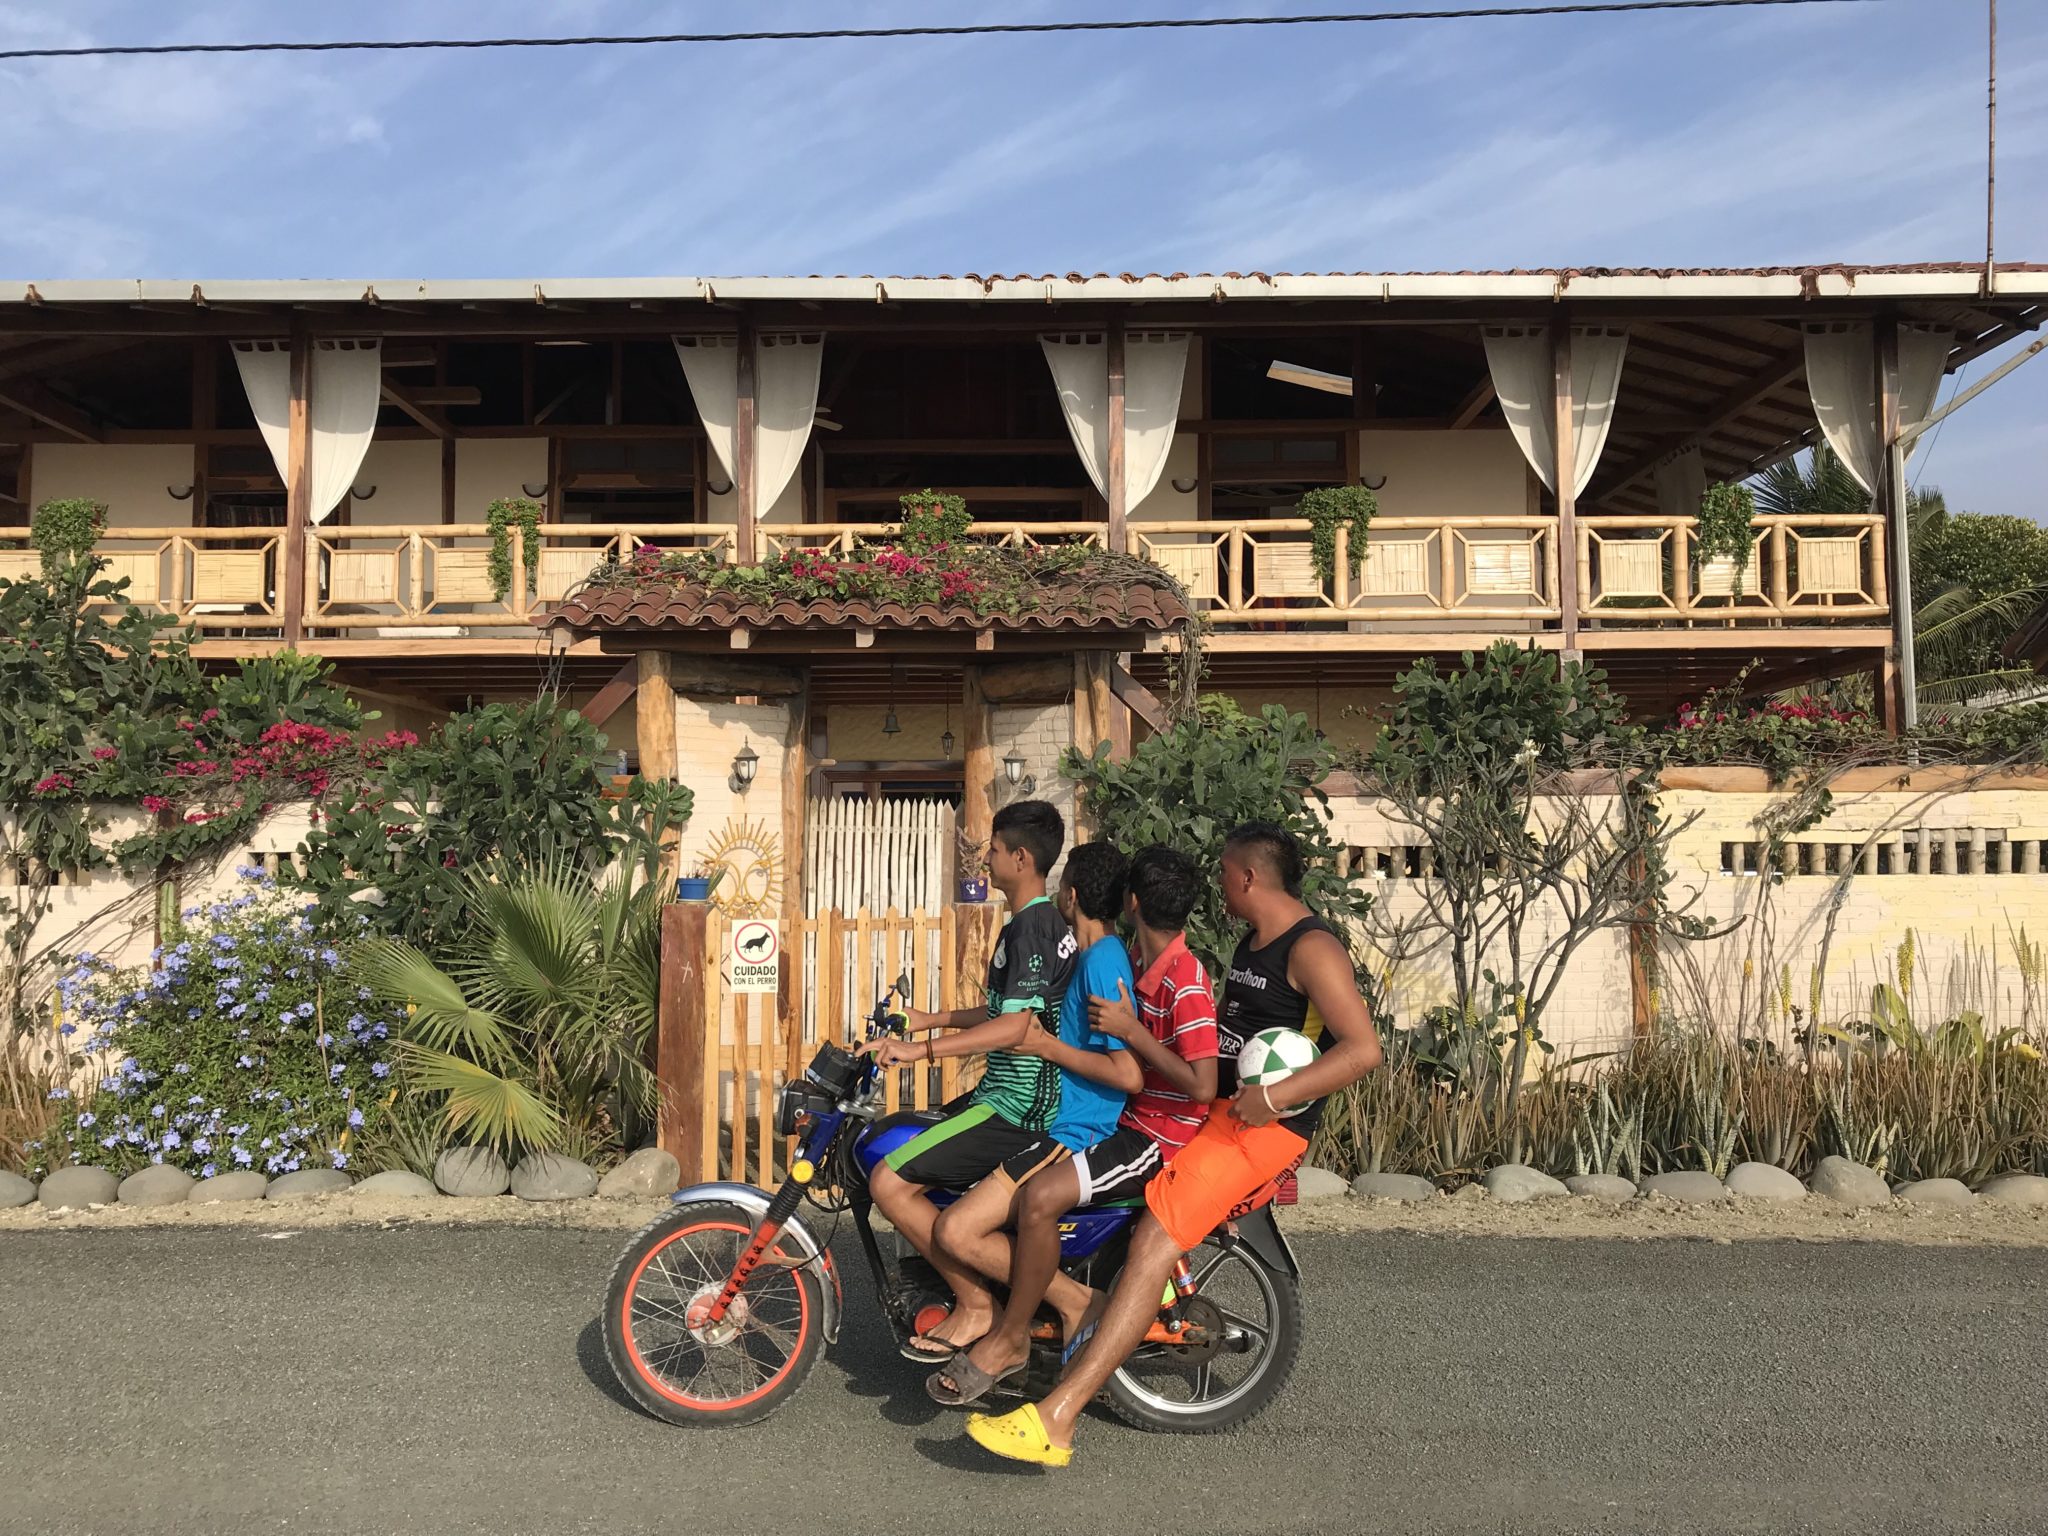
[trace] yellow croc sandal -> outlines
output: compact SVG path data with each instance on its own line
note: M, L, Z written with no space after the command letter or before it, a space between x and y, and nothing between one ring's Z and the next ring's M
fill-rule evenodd
M994 1454L1009 1459L1054 1468L1063 1468L1071 1464L1073 1449L1052 1445L1035 1403L1026 1405L1000 1417L977 1413L967 1417L966 1432L975 1442Z

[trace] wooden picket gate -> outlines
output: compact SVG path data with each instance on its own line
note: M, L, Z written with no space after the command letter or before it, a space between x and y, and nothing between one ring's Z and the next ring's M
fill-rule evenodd
M669 909L664 930L661 1021L657 1063L662 1088L661 1141L683 1164L685 1182L726 1178L772 1187L786 1169L789 1147L772 1129L776 1088L805 1067L822 1039L850 1045L863 1037L866 1019L885 987L902 974L909 977L914 1005L933 1010L971 1005L980 995L981 977L994 936L993 909L985 906L948 907L924 912L822 910L782 936L783 983L780 995L728 993L721 962L733 921L700 904L679 903ZM977 1067L957 1058L889 1073L885 1102L890 1110L940 1105L972 1084Z

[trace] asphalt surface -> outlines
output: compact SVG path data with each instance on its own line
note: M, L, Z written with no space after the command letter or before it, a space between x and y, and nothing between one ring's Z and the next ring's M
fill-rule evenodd
M1094 1533L1665 1531L2048 1531L2048 1258L2039 1250L1840 1244L1484 1240L1368 1235L1300 1239L1311 1311L1308 1352L1283 1400L1248 1427L1214 1439L1147 1436L1104 1418L1087 1426L1075 1466L1058 1474L993 1462L969 1442L891 1351L852 1274L847 1335L780 1415L750 1430L679 1431L634 1412L611 1381L593 1321L621 1235L597 1231L425 1227L273 1237L247 1229L38 1233L0 1238L0 1532L689 1532Z

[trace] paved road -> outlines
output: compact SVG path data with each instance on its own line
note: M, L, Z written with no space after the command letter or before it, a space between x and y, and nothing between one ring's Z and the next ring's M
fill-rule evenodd
M609 1379L592 1319L619 1237L604 1232L416 1227L269 1238L249 1229L39 1233L0 1238L0 1529L9 1532L757 1532L1194 1535L1256 1531L2048 1531L2048 1337L2040 1250L1352 1236L1301 1242L1312 1302L1310 1351L1286 1398L1246 1430L1214 1440L1146 1436L1106 1421L1090 1426L1076 1467L1061 1475L999 1466L962 1439L856 1306L847 1337L790 1408L760 1428L707 1434L672 1430L625 1407Z

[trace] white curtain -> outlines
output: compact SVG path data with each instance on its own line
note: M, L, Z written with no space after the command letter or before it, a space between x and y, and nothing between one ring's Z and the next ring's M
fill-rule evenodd
M1505 419L1526 458L1547 489L1555 490L1555 424L1554 371L1550 335L1548 327L1486 327L1484 339L1490 372ZM1573 327L1571 334L1571 366L1574 496L1584 491L1596 470L1611 426L1627 345L1627 330L1615 327Z
M822 333L762 333L756 337L754 477L756 514L765 518L797 469L814 426L821 373ZM732 336L672 337L712 452L730 480L734 478L738 388L738 340Z
M1107 499L1108 413L1107 337L1102 333L1042 335L1041 342L1070 435L1092 484L1100 495Z
M315 340L311 360L310 520L323 522L350 491L372 440L381 401L381 341L374 339ZM288 342L235 342L233 351L255 420L281 477L289 478L290 350Z
M1707 484L1702 449L1695 444L1663 459L1653 468L1659 515L1667 517L1692 519L1699 515Z
M1136 508L1156 486L1164 470L1176 428L1189 341L1186 332L1126 332L1125 343L1124 465L1126 511ZM1042 335L1041 343L1072 440L1097 493L1108 499L1109 421L1108 340L1103 332Z
M823 338L821 334L770 333L758 336L756 357L755 510L765 519L797 470L814 427L820 383Z
M1187 333L1126 333L1125 466L1126 510L1136 509L1155 488L1165 468L1177 424L1189 342Z
M1808 326L1805 335L1806 377L1816 416L1826 441L1860 485L1873 494L1882 469L1885 446L1881 439L1878 369L1872 325L1861 322L1832 322ZM1912 426L1932 412L1953 343L1952 332L1935 327L1902 324L1899 337L1900 426Z

